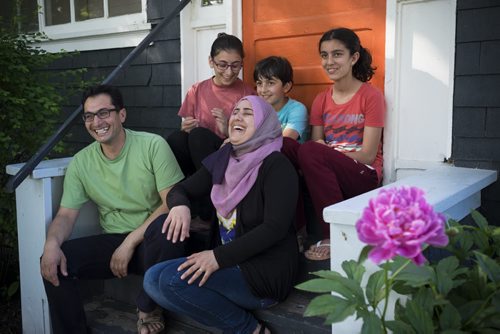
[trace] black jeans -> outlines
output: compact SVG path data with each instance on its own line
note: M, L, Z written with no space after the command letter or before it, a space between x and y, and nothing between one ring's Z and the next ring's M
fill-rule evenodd
M192 129L189 133L184 131L179 130L174 132L168 136L167 141L175 156L182 170L186 177L193 174L201 168L203 159L212 153L218 150L224 141L210 130L202 127ZM209 196L192 201L193 216L197 215L205 221L213 219L215 212Z
M186 176L193 174L196 171L201 168L201 161L210 154L218 150L222 144L223 140L210 130L205 128L200 127L192 129L189 133L184 131L179 130L175 131L168 136L167 141L175 156L182 170Z
M114 252L126 238L127 234L103 234L65 241L61 248L67 259L68 276L64 276L59 272L60 285L56 287L47 281L43 280L48 300L53 333L62 334L87 333L86 319L81 298L77 284L77 280L109 279L115 277L110 268L110 261ZM143 275L147 269L157 263L185 255L184 248L184 242L171 243L160 230L167 215L161 215L151 223L144 234L144 240L135 250L134 254L128 266L128 273ZM137 306L141 311L150 312L155 309L156 304L142 288L136 300Z

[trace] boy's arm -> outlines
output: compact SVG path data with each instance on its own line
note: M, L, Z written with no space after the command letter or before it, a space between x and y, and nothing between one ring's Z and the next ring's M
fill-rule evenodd
M293 139L296 140L299 138L299 134L296 130L289 128L285 128L283 131L283 137L288 137Z

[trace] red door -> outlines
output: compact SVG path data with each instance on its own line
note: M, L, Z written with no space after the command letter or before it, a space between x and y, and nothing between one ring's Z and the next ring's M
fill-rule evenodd
M322 34L329 29L337 27L346 27L354 30L360 38L362 45L371 51L377 71L371 82L383 91L384 78L385 46L385 0L242 0L243 22L243 42L246 55L244 63L244 80L253 86L253 71L255 63L261 59L271 55L285 56L291 63L294 70L294 86L290 95L294 98L304 103L309 109L316 94L332 84L321 67L318 49L318 42Z

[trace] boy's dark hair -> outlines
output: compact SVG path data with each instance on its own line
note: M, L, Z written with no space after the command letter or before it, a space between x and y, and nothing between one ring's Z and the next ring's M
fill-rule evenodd
M88 98L101 94L106 94L110 96L112 104L114 105L116 109L120 110L124 108L123 97L119 89L113 86L109 85L98 85L96 86L92 86L87 88L83 93L81 102L83 106Z
M254 81L258 81L260 77L261 78L270 79L273 77L279 78L284 85L289 82L293 84L293 71L292 67L290 63L286 58L277 56L271 56L261 60L255 65L254 72Z
M242 42L238 37L224 33L219 33L216 38L212 45L210 55L213 58L218 55L222 51L234 51L238 52L242 59L244 58L244 54Z
M359 52L360 57L352 69L353 76L362 82L366 82L370 80L374 74L375 68L371 66L372 62L372 57L370 53L366 48L362 47L359 38L355 32L347 28L335 28L324 33L319 42L319 49L321 52L321 45L324 41L335 40L340 40L350 52L352 56L355 52Z

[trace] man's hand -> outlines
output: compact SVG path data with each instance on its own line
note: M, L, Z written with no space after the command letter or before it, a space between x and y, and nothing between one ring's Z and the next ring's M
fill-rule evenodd
M216 121L216 125L219 131L225 135L226 136L228 136L228 120L225 115L223 109L218 108L214 108L210 111L214 117Z
M181 130L189 133L191 130L197 127L199 123L198 120L192 117L186 117L182 119L181 124Z
M129 263L134 253L135 247L129 245L125 240L114 252L111 258L110 264L110 268L113 273L116 277L121 278L126 277L128 273L127 271Z
M57 269L59 265L60 271L64 276L68 276L67 269L67 265L66 258L60 247L56 246L45 246L40 265L41 275L42 273L43 278L50 282L55 286L59 286L58 272Z
M184 205L179 205L181 206L176 206L171 209L163 225L162 229L162 233L167 233L167 240L171 240L174 244L178 240L183 241L189 236L189 232L191 219L190 208Z
M208 250L199 253L195 253L189 256L184 263L179 266L178 271L187 270L182 274L181 279L185 279L189 277L188 284L192 284L198 277L203 276L199 284L200 287L207 281L211 274L219 269L219 266L214 254L213 250Z

